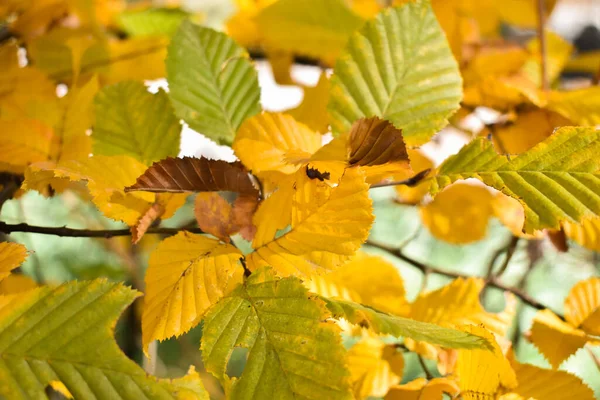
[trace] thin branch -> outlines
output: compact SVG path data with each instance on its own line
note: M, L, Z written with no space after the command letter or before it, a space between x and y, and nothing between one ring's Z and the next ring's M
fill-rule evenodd
M384 187L404 185L406 186L413 187L417 185L427 176L431 169L426 169L407 179L399 181L387 182L371 185L371 188L375 188Z
M433 379L433 375L432 374L427 367L423 358L420 354L417 354L419 362L423 371L425 374L427 380L429 380Z
M131 236L130 228L118 229L105 229L101 230L69 228L65 227L45 227L30 225L25 223L13 224L9 224L0 221L0 232L8 234L16 232L21 232L42 234L59 236L64 237L81 237L110 238L120 236ZM201 229L197 228L172 228L159 227L148 229L147 234L157 234L172 235L184 230L193 233L203 233Z
M540 50L541 58L540 62L541 86L544 91L549 90L549 83L547 63L547 44L545 30L546 21L545 10L545 0L537 0L537 10L538 22L537 27L540 46Z
M405 255L401 250L382 244L371 241L367 241L367 245L383 250L413 266L425 273L429 272L453 278L462 278L466 279L472 277L469 275L463 274L455 272L447 271L424 264ZM532 297L524 291L506 285L495 278L491 278L488 283L491 286L511 293L518 297L526 304L539 310L547 309L549 308ZM562 315L553 310L554 313L561 318L564 319Z
M512 235L511 239L506 248L506 256L504 261L498 271L494 274L494 278L498 278L502 276L502 275L506 270L516 250L519 241L519 237Z

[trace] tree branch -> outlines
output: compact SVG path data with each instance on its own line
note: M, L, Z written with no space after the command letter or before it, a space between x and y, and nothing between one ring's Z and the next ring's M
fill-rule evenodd
M376 184L370 186L371 189L375 188L384 187L404 185L409 187L413 187L419 184L427 176L431 169L426 169L407 179L399 181L387 182Z
M30 225L25 223L13 224L9 224L0 221L0 232L8 234L16 232L21 232L43 234L64 237L87 237L104 238L108 239L113 237L122 236L130 236L131 232L128 228L120 229L107 229L103 230L81 229L62 227L45 227ZM172 235L184 230L193 233L203 233L201 229L197 228L173 228L158 227L148 229L147 234L159 234Z
M382 244L368 240L366 244L384 251L400 259L422 271L424 273L434 273L456 279L457 278L470 278L470 275L463 274L444 270L424 264L405 255L401 250ZM538 301L522 290L508 286L501 282L497 278L493 277L489 280L488 285L511 293L518 297L526 304L539 310L548 309L548 307ZM564 319L562 315L553 310L554 313L561 318Z

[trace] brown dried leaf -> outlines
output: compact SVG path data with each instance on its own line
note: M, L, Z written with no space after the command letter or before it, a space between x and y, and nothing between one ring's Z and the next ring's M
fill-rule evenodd
M409 161L406 147L401 130L396 128L389 122L376 117L359 119L352 125L348 142L349 150L349 165L370 166L385 164L390 162Z
M159 218L163 214L165 210L164 205L157 202L152 205L139 219L135 225L131 226L130 230L132 235L132 240L133 244L137 244L141 239L153 222Z
M556 250L563 253L568 251L569 247L566 235L563 229L558 230L547 230L546 233L548 238Z
M233 211L231 205L221 196L217 192L207 193L200 193L196 196L195 203L194 213L199 226L203 231L212 235L228 243L232 234L236 233L239 229L235 223Z
M175 192L197 192L230 191L248 194L253 194L257 192L245 167L239 162L232 163L221 160L214 160L203 158L183 157L185 158L168 158L155 163L150 167L139 177L134 185L127 187L124 191Z
M253 217L259 205L259 200L257 196L253 195L239 195L235 201L233 207L233 219L238 228L241 235L245 240L252 241L256 232L256 227L253 223Z

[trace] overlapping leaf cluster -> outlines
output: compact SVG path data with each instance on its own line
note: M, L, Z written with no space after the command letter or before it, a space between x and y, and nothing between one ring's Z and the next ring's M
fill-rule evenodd
M47 196L70 191L94 203L105 216L128 225L136 244L150 227L173 215L195 191L194 217L203 234L182 231L161 241L149 256L141 320L144 352L153 341L177 337L203 322L202 355L205 368L221 382L228 398L343 399L377 396L389 399L438 399L445 394L470 399L593 399L593 392L579 378L556 368L580 347L597 344L600 320L600 282L596 279L581 281L565 300L565 320L546 309L536 315L529 338L551 364L551 370L517 362L506 338L515 315L516 297L507 293L503 312L487 312L478 298L492 278L460 278L409 301L397 269L383 258L361 252L375 218L368 189L399 180L398 201L419 206L423 223L435 237L454 243L468 243L485 237L489 217L496 216L518 236L533 240L558 230L584 245L597 249L600 181L597 86L571 91L562 90L558 79L573 49L559 37L549 33L548 78L540 75L540 44L536 38L524 46L491 41L504 23L531 28L537 18L530 1L513 0L500 7L497 1L432 0L396 1L393 7L383 7L376 1L239 1L239 10L227 23L229 35L191 22L195 17L178 9L133 9L118 1L83 2L46 0L9 2L0 9L14 38L1 43L0 60L6 71L0 82L0 169L23 177L22 191L35 190ZM74 398L208 398L195 371L171 382L150 377L119 351L111 336L115 318L138 294L132 289L102 280L37 287L10 274L27 256L22 245L4 243L0 245L0 280L15 281L0 287L0 395L9 398L44 398L47 386ZM278 83L294 84L289 68L295 56L311 57L334 70L322 73L316 87L305 87L303 103L282 113L262 110L257 72L247 50L265 52ZM483 106L498 110L498 118L470 136L468 144L436 168L419 148L450 123L457 126ZM182 122L219 144L231 146L239 162L190 157L178 158ZM441 377L418 379L402 384L406 352L434 361ZM235 347L249 350L241 377L228 377L226 368ZM169 90L148 91L143 81L166 76ZM357 339L348 350L343 346L340 334ZM236 245L243 239L251 250L243 251ZM482 185L454 182L474 178Z

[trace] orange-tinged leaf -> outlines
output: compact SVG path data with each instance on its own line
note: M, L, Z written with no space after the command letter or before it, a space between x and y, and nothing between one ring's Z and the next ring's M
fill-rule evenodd
M145 280L146 290L142 320L143 347L145 351L152 340L163 340L173 336L179 336L198 324L208 309L242 281L243 270L238 260L243 256L233 245L221 243L217 240L180 231L176 236L165 239L150 256L149 265Z
M126 187L126 191L173 192L185 192L232 191L242 193L256 193L257 191L251 180L247 170L238 162L231 163L221 160L214 160L203 158L186 157L182 158L168 158L155 163L139 176L135 184Z
M525 217L525 212L523 206L515 199L500 192L495 194L492 203L494 216L499 219L501 223L509 229L513 235L529 239L541 239L544 235L543 231L536 231L532 234L525 234L522 229L524 225Z
M19 266L24 262L28 255L27 250L23 245L15 243L6 242L2 242L0 245L0 282L9 275L11 271Z
M559 367L562 362L568 358L579 349L584 346L588 339L586 333L563 321L549 310L538 311L535 317L531 328L529 340L535 345L555 369Z
M305 86L303 89L304 95L302 102L295 108L286 111L299 122L303 123L314 131L324 134L328 131L329 121L329 115L327 111L327 105L329 98L330 83L326 73L324 70L321 74L316 86L312 87Z
M3 170L8 170L17 173L22 173L28 165L38 162L46 161L50 155L51 143L53 132L52 128L39 121L30 119L22 119L18 120L0 120L0 165Z
M9 295L24 292L37 287L37 283L33 279L26 275L13 273L9 275L5 278L0 281L0 295Z
M518 380L518 385L514 388L510 390L526 399L561 400L595 400L594 392L580 378L565 371L549 370L527 364L521 364L512 359L511 363Z
M477 349L472 350L460 349L457 364L457 374L462 397L466 400L492 400L500 387L509 388L513 388L517 386L517 378L508 361L502 352L495 339L492 333L480 326L473 325L465 327L465 331L486 338L493 346L493 351Z
M366 336L348 350L347 355L347 362L350 372L354 395L358 399L362 399L371 396L380 397L385 395L390 387L399 381L402 376L404 368L404 358L401 352L398 352L393 345L385 345L380 339Z
M408 383L401 385L391 387L384 399L387 400L438 400L443 398L443 394L447 394L452 398L456 397L460 391L457 381L451 378L443 377L441 378L435 378L429 381L424 378L418 378Z
M578 282L570 291L565 301L565 319L574 326L579 328L593 335L600 335L600 278L595 277Z
M402 185L395 186L398 202L405 204L418 204L428 192L431 183L429 179L425 179L413 187ZM423 171L434 167L432 160L425 155L418 149L409 149L408 152L412 171L417 172ZM394 180L402 180L410 177L410 170L406 170L394 176Z
M482 239L486 236L489 219L493 213L492 205L493 195L485 188L464 183L452 185L437 195L431 202L420 209L421 216L423 223L436 238L453 244L464 244L474 242Z
M263 245L248 256L248 267L253 271L265 265L271 265L281 275L310 275L335 268L352 256L366 239L373 221L371 202L368 193L368 187L363 174L359 169L350 168L346 170L338 185L329 191L325 186L327 182L309 178L302 168L295 175L296 179L293 189L291 216L291 230L282 236ZM259 219L255 219L259 230L263 222Z
M259 199L253 195L240 195L235 199L233 206L233 219L235 224L239 229L239 233L245 240L252 241L256 232L256 228L253 222L253 217L256 212L259 205Z
M203 231L212 235L223 241L227 242L231 241L229 237L237 231L238 227L235 223L231 205L221 196L215 192L206 192L197 194L195 201L194 213L199 226Z
M264 112L244 121L238 131L232 146L236 154L247 168L259 176L264 172L276 171L286 174L291 174L298 170L301 163L306 162L315 151L321 147L321 135L311 130L305 125L296 121L290 116L285 114Z
M396 128L390 122L375 117L370 118L362 118L354 122L351 128L348 141L349 153L349 159L348 161L351 166L374 166L394 162L406 162L408 165L408 156L401 129Z
M600 251L600 217L592 217L590 218L585 218L579 223L575 223L567 221L563 222L562 226L567 237L575 241L586 248L596 251Z

